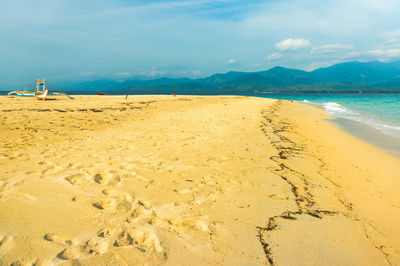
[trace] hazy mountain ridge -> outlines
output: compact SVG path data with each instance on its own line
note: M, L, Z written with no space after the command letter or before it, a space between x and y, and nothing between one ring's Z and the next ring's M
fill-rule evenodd
M68 91L85 91L117 93L171 93L172 88L181 93L224 93L229 92L233 93L256 92L297 91L400 91L400 60L388 63L383 63L378 61L366 62L351 62L341 63L323 68L319 68L309 72L301 70L279 67L275 67L265 71L253 72L239 72L231 71L224 74L217 74L204 78L199 79L179 78L160 78L149 80L132 79L121 82L110 80L98 80L81 82L67 86L59 86Z

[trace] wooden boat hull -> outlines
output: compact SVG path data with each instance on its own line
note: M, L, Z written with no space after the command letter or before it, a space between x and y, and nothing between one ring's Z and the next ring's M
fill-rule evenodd
M36 98L40 100L45 100L47 96L48 92L48 89L45 89L45 91L39 94L37 92L36 97Z

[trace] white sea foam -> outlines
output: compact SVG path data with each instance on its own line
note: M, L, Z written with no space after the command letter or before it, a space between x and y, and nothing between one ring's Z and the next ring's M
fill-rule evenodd
M329 114L334 115L354 115L357 114L347 109L343 106L337 103L333 102L326 102L328 103L323 103L322 106Z
M312 102L305 100L302 102L312 105L317 106L326 110L328 114L334 117L343 118L352 120L364 123L388 135L394 136L400 138L400 127L398 126L391 125L387 122L381 121L375 118L370 117L364 114L361 114L352 110L351 110L340 104L335 102L330 102L320 103Z

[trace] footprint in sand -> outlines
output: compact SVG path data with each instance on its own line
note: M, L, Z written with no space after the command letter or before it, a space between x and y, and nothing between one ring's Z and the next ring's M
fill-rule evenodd
M66 248L58 254L57 253L57 258L64 260L70 260L77 259L81 257L85 256L85 254L80 246L71 246Z
M21 265L26 266L31 266L42 265L40 266L54 265L50 262L52 261L43 260L36 258L29 260L19 260L14 262L9 265L14 266L23 266Z
M88 184L89 182L87 178L87 175L82 173L78 173L65 177L64 179L69 182L69 183L73 185L77 185Z
M161 245L159 236L156 232L154 228L144 227L142 228L137 228L133 230L132 229L129 233L133 239L135 244L141 248L152 251L158 252L162 252L163 250L162 246Z
M120 199L128 201L133 201L135 197L134 198L134 194L131 194L108 188L102 191L103 194L113 198Z
M136 228L127 232L128 231L123 231L117 238L114 243L114 247L134 246L144 252L148 251L161 252L163 251L160 241L160 239L154 228L146 227L142 227L140 228Z
M0 199L18 198L23 200L32 201L36 200L36 198L28 194L19 192L16 191L16 187L24 183L24 180L14 180L10 181L6 180L0 180Z
M92 204L92 206L100 210L107 210L115 212L124 213L131 211L133 206L134 200L134 196L124 192L120 192L115 190L109 189L105 189L104 191L103 189L103 194L107 197Z
M113 186L117 185L121 180L120 176L113 170L111 170L107 172L99 171L94 175L93 180L98 184L104 185Z
M150 181L146 178L140 175L136 174L133 176L138 180L144 182L148 182Z
M97 171L96 175L95 173L90 179L90 175L85 173L78 173L70 175L63 178L68 182L73 185L86 185L92 183L96 183L101 185L114 186L121 182L121 180L120 176L112 171L105 172L101 171Z
M15 187L13 185L9 185L11 184L6 180L0 180L0 199L2 198Z
M92 238L85 242L86 243L82 246L82 250L87 254L91 254L100 255L106 253L108 250L110 245L108 241L103 239L104 238Z
M176 226L181 227L183 226L198 230L205 232L210 232L210 228L206 218L185 217L187 218L174 218L170 219L170 223Z
M184 194L193 193L193 190L191 189L184 189L177 191L178 193L184 195Z
M108 251L109 245L109 241L106 239L98 237L95 237L83 242L82 244L75 240L69 240L65 238L58 236L54 234L46 234L44 237L45 240L56 243L64 245L65 248L59 253L57 255L52 261L55 262L61 260L72 260L81 258L86 256L90 254L99 255L103 254Z
M94 180L95 182L99 184L104 184L106 182L106 178L105 178L104 174L98 174L100 173L96 174L95 173Z
M7 254L9 250L13 247L13 237L11 236L0 236L0 257L1 257L6 254Z
M43 236L43 239L47 241L52 242L66 246L70 246L76 244L77 244L77 240L73 239L72 240L66 237L60 236L56 234L52 233L48 233Z
M114 245L116 247L120 247L129 246L133 245L133 239L130 235L130 234L125 231L123 231L117 238L114 242L113 246Z
M106 200L101 200L96 202L92 204L92 206L100 210L109 210L107 209L115 210L117 205L115 200L113 199L104 199Z
M29 194L25 193L18 193L18 197L23 200L30 202L35 201L37 198Z
M135 205L132 212L129 217L126 218L126 222L129 224L137 225L154 224L158 222L159 220L156 216L153 210L149 208L139 204L135 204Z
M163 253L164 249L162 245L162 235L157 228L162 228L172 233L177 234L183 233L187 230L193 230L211 235L214 231L214 224L209 222L208 217L195 217L181 216L185 209L183 206L172 204L163 205L158 208L153 207L151 202L141 199L136 199L134 195L109 188L102 190L105 197L92 205L102 211L111 211L118 214L114 218L120 217L120 222L115 221L97 232L97 237L87 241L82 245L74 244L65 248L63 251L58 254L58 259L69 260L79 258L85 254L101 254L106 251L112 246L116 248L136 248L143 252Z
M1 248L5 247L9 242L10 244L10 240L11 242L13 238L12 236L0 236L0 246Z
M290 198L286 196L286 198L284 195L284 197L276 195L277 194L269 194L271 195L266 195L270 198L276 200L287 200Z
M126 178L134 178L138 180L139 181L148 182L148 179L140 175L132 169L134 169L134 167L125 167L121 166L121 175Z
M58 165L51 162L45 161L40 163L43 164L47 166L48 167L41 172L41 176L42 178L48 176L53 176L60 172L64 170L64 168Z
M101 238L109 238L113 236L116 232L117 230L116 225L112 225L114 224L108 226L104 228L103 228L97 232L97 236Z

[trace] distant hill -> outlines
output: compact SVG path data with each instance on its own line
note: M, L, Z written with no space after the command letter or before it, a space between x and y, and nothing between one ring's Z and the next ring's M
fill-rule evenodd
M197 82L206 84L210 86L219 86L227 82L229 82L238 78L247 73L243 72L237 72L231 71L224 74L215 74L209 77L202 79L198 79Z
M133 79L120 82L112 80L100 80L88 81L62 85L60 87L71 92L77 91L88 92L107 92L111 94L122 94L171 93L173 87L179 93L197 94L222 93L238 93L304 91L400 91L400 60L388 63L383 63L378 61L366 62L349 62L336 64L329 67L319 68L312 71L306 71L281 67L275 67L266 71L254 72L228 72L224 74L215 74L206 78L196 79L181 78L177 79L167 78L161 78L150 80Z
M367 85L372 85L378 83L384 82L388 82L392 81L400 76L400 61L389 64L376 61L370 62L350 62L337 64L330 67L324 68L320 68L315 70L310 73L313 78L319 81L324 82L334 82L355 83L359 83Z

